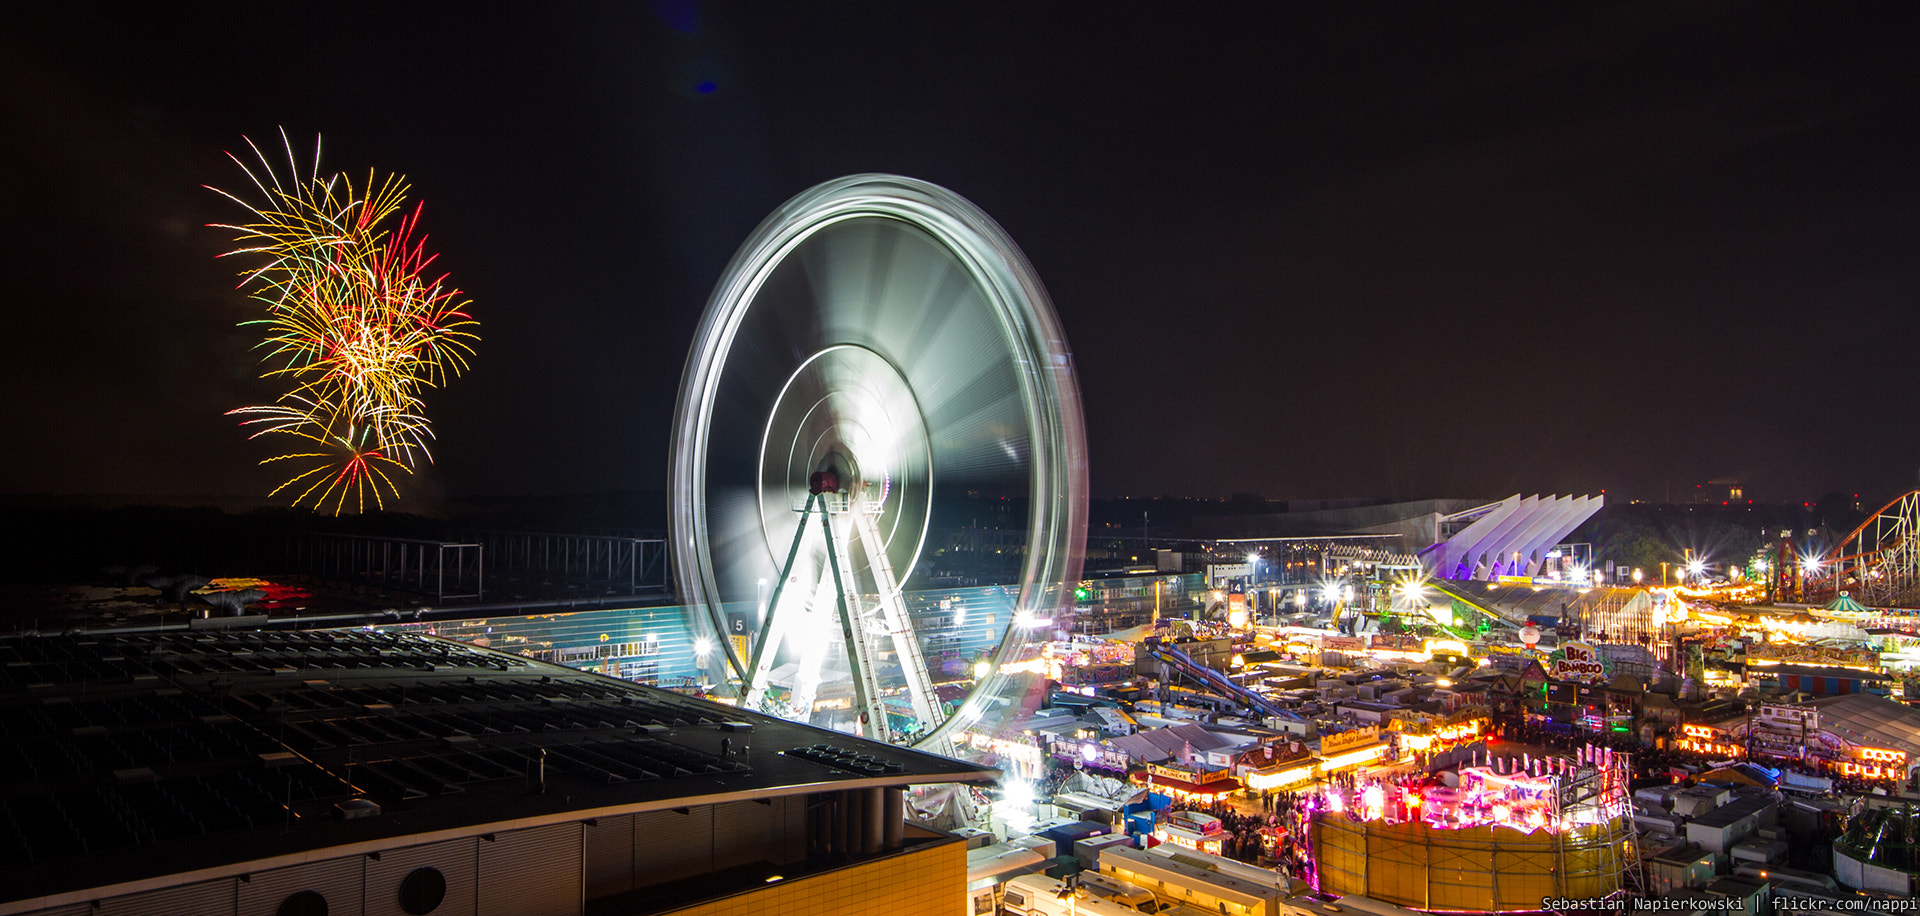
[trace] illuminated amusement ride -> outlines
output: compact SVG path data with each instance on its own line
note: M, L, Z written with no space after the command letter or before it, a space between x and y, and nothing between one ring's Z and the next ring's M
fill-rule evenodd
M1773 566L1775 594L1784 601L1824 602L1845 593L1866 606L1886 608L1920 608L1920 489L1896 498L1871 515L1830 550L1803 552L1791 537L1783 538Z
M789 718L934 750L951 749L957 734L1016 704L1035 686L1030 664L1080 576L1086 521L1085 445L1078 391L1063 335L1043 288L1014 241L980 209L944 188L900 176L868 174L828 181L786 202L753 232L728 265L710 299L685 368L672 445L672 549L677 577L709 678L733 685L743 705ZM920 626L902 588L922 561L937 507L983 493L1025 512L1008 526L1026 530L1017 578L996 593L998 607L973 609L974 625L986 627L981 657L959 673L929 664L930 627Z
M1428 912L1538 912L1546 899L1611 899L1638 882L1626 757L1600 747L1582 747L1570 755L1493 754L1477 744L1447 768L1410 776L1318 786L1311 797L1316 887L1324 893L1366 897Z

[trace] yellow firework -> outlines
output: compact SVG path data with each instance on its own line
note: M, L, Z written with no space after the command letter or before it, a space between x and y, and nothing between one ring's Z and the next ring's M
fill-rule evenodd
M318 140L312 165L303 172L283 131L287 157L286 176L249 140L257 165L230 154L259 194L259 203L213 188L248 211L249 221L214 226L235 232L236 248L222 256L248 261L239 286L266 308L264 317L244 324L260 328L268 368L262 376L289 385L274 404L229 411L255 430L252 437L287 437L294 450L262 462L292 461L308 467L272 491L293 493L294 502L344 512L350 493L357 512L365 509L369 492L376 507L398 492L394 474L410 474L421 460L432 462L430 425L422 410L421 390L441 386L465 370L478 338L462 292L426 272L434 258L425 251L425 236L416 236L421 206L402 211L409 188L403 176L372 173L359 185L342 175L320 175Z

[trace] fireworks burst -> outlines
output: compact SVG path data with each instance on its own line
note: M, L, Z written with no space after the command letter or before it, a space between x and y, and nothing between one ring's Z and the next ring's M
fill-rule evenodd
M287 452L261 463L289 461L303 469L273 490L340 514L350 497L362 512L370 494L377 508L399 491L394 477L412 473L420 461L432 462L430 424L422 411L421 390L441 386L466 368L478 324L464 309L470 303L441 276L427 278L434 257L425 251L426 236L416 236L422 205L404 210L408 186L403 176L369 174L361 186L341 174L320 175L318 139L312 164L303 171L283 130L287 176L249 139L257 166L229 153L262 197L259 203L210 187L249 211L250 221L213 226L235 232L238 247L224 255L253 262L238 286L266 308L266 317L243 323L262 329L268 377L290 386L273 404L229 411L254 431L251 437L295 437Z

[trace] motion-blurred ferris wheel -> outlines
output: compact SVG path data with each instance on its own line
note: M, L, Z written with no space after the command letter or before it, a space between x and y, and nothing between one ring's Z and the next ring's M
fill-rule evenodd
M984 212L946 189L897 175L856 175L824 183L787 202L757 228L728 265L709 302L686 367L675 425L671 506L676 574L697 631L714 635L710 675L736 683L744 706L928 748L946 748L952 733L1017 702L1033 681L1030 663L1080 576L1086 519L1085 445L1077 387L1063 336L1045 292L1017 246ZM903 589L926 553L935 508L971 493L999 494L1026 508L1020 566L980 657L959 672L928 663L932 626Z

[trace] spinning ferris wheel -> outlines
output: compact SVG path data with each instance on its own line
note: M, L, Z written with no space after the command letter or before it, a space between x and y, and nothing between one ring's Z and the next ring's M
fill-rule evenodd
M818 185L786 203L757 228L730 262L708 303L683 378L673 444L672 497L673 553L681 592L698 631L716 636L709 675L736 683L744 705L798 720L856 729L871 737L943 749L953 734L1016 702L1034 679L1028 666L1080 575L1086 520L1085 446L1078 392L1063 335L1044 290L1015 243L986 214L959 196L926 182L892 175L856 175ZM979 657L958 672L929 662L933 625L904 589L928 552L936 508L972 494L1002 496L1025 511L1020 568Z

